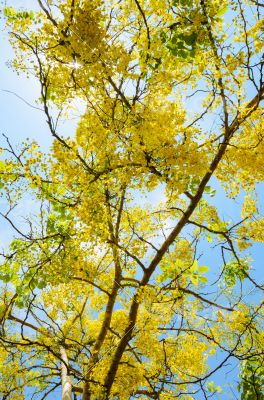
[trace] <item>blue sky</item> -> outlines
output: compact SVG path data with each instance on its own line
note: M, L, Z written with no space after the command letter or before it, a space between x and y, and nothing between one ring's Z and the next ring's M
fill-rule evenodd
M29 106L17 96L19 96L29 103L35 105L35 99L39 97L39 87L38 83L21 75L19 76L7 66L6 62L12 58L12 50L8 43L6 33L1 32L0 74L0 94L1 128L0 133L7 135L13 144L19 143L27 138L36 139L43 150L47 150L52 142L50 133L46 123L44 113ZM238 369L237 362L229 364L231 366L225 370L230 371L228 375L216 373L215 382L223 387L224 392L218 397L232 400L235 399L236 387L236 380ZM215 180L213 184L217 191L217 196L210 201L221 208L224 214L230 216L235 222L241 218L238 211L240 207L241 197L234 202L227 198L223 190ZM256 244L251 249L252 256L253 260L252 264L253 268L252 275L259 283L263 277L263 248L261 244ZM203 254L201 264L214 265L216 259L215 254L216 250L209 250L206 245L200 249ZM7 224L1 220L0 225L1 245L6 245L11 238L12 234ZM37 0L31 0L18 1L14 0L10 0L6 3L11 6L21 6L32 9L36 8ZM244 299L258 302L258 298L252 290L252 284L248 284L246 288L247 298ZM148 201L156 201L161 195L161 191L158 190L148 196ZM74 131L74 121L64 125L65 132L69 134ZM32 208L31 200L28 198L28 203L24 202L19 211ZM259 194L263 202L263 185L259 185ZM2 199L0 199L0 209L4 209L4 204ZM50 399L60 398L60 391L58 390L58 397L51 396ZM4 144L4 139L0 136L0 145ZM221 259L217 256L217 263Z
M7 68L6 62L12 58L13 53L11 47L8 42L7 32L2 32L3 24L3 19L0 20L1 32L0 74L0 95L1 117L1 133L5 133L13 142L23 140L27 138L37 139L41 146L45 147L52 142L46 125L44 115L42 112L30 107L14 95L2 90L8 90L17 94L33 105L36 98L39 97L39 88L38 83L21 75L19 76L9 68ZM37 1L33 0L18 1L14 0L6 3L11 6L20 6L33 8L34 4L36 5Z

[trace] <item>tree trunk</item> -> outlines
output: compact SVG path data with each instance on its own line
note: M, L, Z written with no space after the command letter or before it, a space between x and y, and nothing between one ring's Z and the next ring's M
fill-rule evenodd
M60 352L62 361L61 366L61 374L62 394L62 400L72 400L72 385L70 379L68 375L68 360L66 352L64 347L62 345L60 348Z

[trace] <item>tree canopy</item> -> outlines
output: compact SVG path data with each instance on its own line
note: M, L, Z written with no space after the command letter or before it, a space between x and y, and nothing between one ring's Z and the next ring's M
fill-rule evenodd
M260 297L264 288L254 275L251 250L254 243L263 242L263 218L257 190L264 177L263 107L264 93L263 61L264 3L253 0L38 0L39 11L5 8L6 27L15 53L12 65L17 72L33 76L39 83L40 93L36 103L47 119L47 132L54 140L49 152L44 152L34 140L14 145L6 136L2 149L0 168L0 183L5 206L0 213L15 232L9 247L1 250L0 291L0 394L3 399L52 399L61 386L62 400L129 399L187 400L216 398L221 389L214 374L225 373L225 366L233 360L241 362L244 379L255 365L263 367L263 301L248 302L244 289L249 283ZM20 224L13 210L31 197L37 207ZM63 121L79 115L77 129L68 138L63 131ZM239 211L233 219L225 206L221 189ZM203 264L202 251L211 254L209 265Z

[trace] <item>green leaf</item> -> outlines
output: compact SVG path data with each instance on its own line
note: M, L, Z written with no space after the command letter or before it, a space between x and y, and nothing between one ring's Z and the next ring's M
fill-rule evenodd
M179 50L178 55L183 58L186 59L188 56L188 52L184 50Z
M17 299L15 303L16 307L18 307L19 309L23 309L25 306L25 304L23 300L19 299L18 300Z
M190 278L191 282L196 286L198 285L198 275L191 275Z
M204 273L208 271L209 269L209 267L207 266L199 266L198 269L199 274L200 273Z
M1 280L5 283L7 283L11 281L12 277L12 275L10 274L1 274L0 276L0 280Z
M210 197L214 197L216 193L216 189L214 189L210 192L209 196L210 194Z
M197 39L197 33L194 32L189 35L185 35L183 34L179 35L181 38L187 45L192 46L194 45Z
M42 289L44 289L47 285L48 284L44 281L40 281L39 283L38 281L37 288Z
M174 48L169 48L172 54L172 55L177 56L178 56L178 49Z
M185 6L191 7L193 4L193 0L178 0L178 3L180 3L180 5Z
M228 9L228 6L223 7L225 8L220 9L216 15L218 17L220 17L224 15Z
M212 393L215 392L216 388L215 390L215 385L213 381L211 381L207 383L207 390Z
M13 7L5 7L3 11L5 17L7 17L7 19L11 21L14 20L20 20L29 18L32 19L34 18L34 13L31 9L31 11L18 11Z
M32 278L29 282L29 286L30 290L32 290L36 288L38 284L38 282L36 278Z
M212 241L212 236L211 235L207 235L206 240L207 238L208 243L211 243Z
M206 277L204 276L202 276L199 278L201 283L206 284L208 281Z
M160 38L163 44L164 43L165 44L167 40L167 36L165 32L161 32L160 37Z
M220 387L219 385L215 387L216 391L220 394L222 391L221 385Z
M198 267L198 261L195 259L191 267L190 266L190 271L193 272L197 271Z

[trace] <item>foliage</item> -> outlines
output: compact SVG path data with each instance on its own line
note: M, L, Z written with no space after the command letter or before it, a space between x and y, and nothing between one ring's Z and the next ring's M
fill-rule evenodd
M45 399L62 385L62 400L72 398L72 392L84 399L158 399L163 400L212 398L222 390L213 373L223 371L231 360L261 360L264 341L262 330L263 304L246 304L244 286L250 284L256 291L263 292L263 285L254 278L249 250L255 242L263 242L263 221L256 188L264 179L263 160L263 23L260 4L246 0L127 0L121 1L39 0L39 11L5 9L6 24L15 54L12 64L15 71L33 75L40 85L39 107L43 110L54 143L46 155L35 141L22 143L16 147L5 137L0 168L2 194L6 207L0 214L14 230L14 239L1 253L0 336L0 393L4 399L21 399L24 393ZM77 129L68 137L63 134L63 121L79 114ZM223 190L239 211L232 222L222 203ZM17 205L35 204L27 214L23 209L23 223L16 212ZM205 248L209 261L205 262L200 254Z
M241 374L241 381L239 384L239 389L241 392L241 400L252 400L257 399L262 400L264 397L263 389L264 385L264 378L263 357L261 361L257 358L247 359L243 364Z

